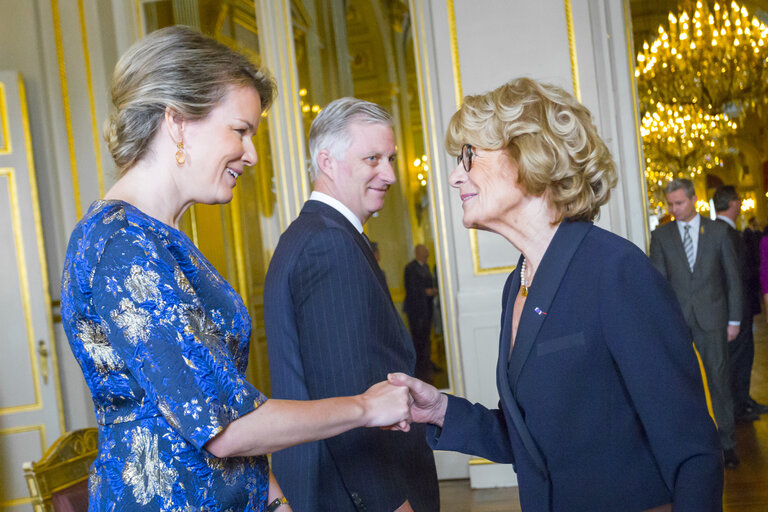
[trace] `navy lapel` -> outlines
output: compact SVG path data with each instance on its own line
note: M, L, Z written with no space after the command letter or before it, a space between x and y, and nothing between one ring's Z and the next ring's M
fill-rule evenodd
M302 209L302 212L313 213L317 213L321 215L333 224L348 232L353 238L363 253L369 265L381 287L389 297L389 292L384 275L374 256L368 243L346 217L334 208L322 202L314 200L308 200Z
M517 433L535 465L544 477L547 477L548 473L544 459L533 439L528 428L509 384L507 369L509 349L510 348L512 316L515 299L519 290L519 271L522 260L521 255L516 269L511 275L505 286L503 297L502 316L502 326L500 338L499 358L497 362L497 386L501 400L505 407L505 412L509 417L514 425Z
M550 308L565 273L580 243L592 227L592 223L564 221L559 227L545 253L534 278L522 312L514 345L509 361L510 388L514 394L522 368L530 353L540 329L547 317L546 313ZM511 305L509 311L509 332L511 336ZM505 341L507 345L511 342L510 336ZM512 302L515 296L510 294Z

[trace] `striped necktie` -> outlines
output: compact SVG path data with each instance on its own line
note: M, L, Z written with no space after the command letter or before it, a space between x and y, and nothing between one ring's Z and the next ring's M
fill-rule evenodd
M684 228L683 244L691 273L693 271L695 261L694 248L692 238L690 233L691 225L687 223Z

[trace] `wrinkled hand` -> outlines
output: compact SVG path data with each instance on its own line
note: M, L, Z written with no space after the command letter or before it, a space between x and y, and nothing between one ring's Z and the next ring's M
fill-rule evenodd
M422 423L430 423L442 427L446 412L448 399L433 386L422 381L402 373L393 373L388 375L388 381L393 384L400 386L404 386L408 388L413 401L411 405L411 418L413 422Z
M391 384L385 380L372 386L360 396L365 412L365 427L386 427L406 431L410 430L411 415L410 410L411 399L407 388Z
M727 341L730 342L734 340L738 335L740 331L740 326L738 325L728 325L727 330Z

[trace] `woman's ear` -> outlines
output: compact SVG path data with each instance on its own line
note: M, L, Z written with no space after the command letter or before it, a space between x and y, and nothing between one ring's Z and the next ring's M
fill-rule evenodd
M178 145L183 142L183 134L185 122L181 114L169 106L165 109L164 124L167 131L174 144Z

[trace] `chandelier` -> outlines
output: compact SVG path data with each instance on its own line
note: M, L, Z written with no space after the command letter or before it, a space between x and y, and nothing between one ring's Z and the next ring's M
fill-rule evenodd
M640 129L643 140L646 163L646 178L653 207L664 206L660 201L665 183L679 177L693 178L708 169L723 165L722 155L728 152L725 136L736 132L738 125L725 114L706 114L699 106L679 104L671 106L658 102L652 111L646 111L643 116Z
M768 105L768 28L735 2L728 4L714 3L711 9L705 1L684 3L676 15L670 11L668 27L659 26L657 39L651 43L644 42L642 51L638 54L635 75L637 79L642 119L641 131L646 159L646 175L651 208L662 206L664 184L672 179L683 177L693 179L707 169L722 165L728 151L727 136L738 132L739 126L734 120L751 111L761 116Z
M638 79L638 88L642 106L648 108L658 103L698 105L710 114L724 113L742 115L746 110L768 103L768 28L755 17L750 18L746 9L733 2L727 7L716 2L711 12L706 2L698 1L692 14L688 13L692 4L676 16L670 12L668 31L660 25L658 38L650 46L646 41L637 57L638 65L635 74Z

